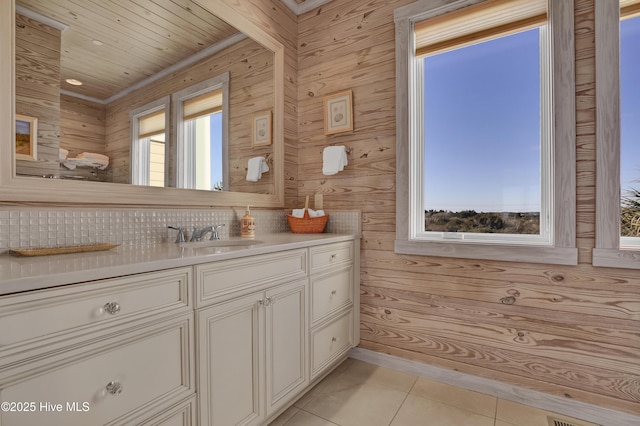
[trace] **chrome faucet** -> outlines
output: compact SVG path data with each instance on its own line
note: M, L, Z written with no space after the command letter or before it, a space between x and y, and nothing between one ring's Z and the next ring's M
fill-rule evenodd
M192 242L197 241L201 241L206 234L210 232L211 234L210 240L219 240L218 229L225 226L225 224L215 225L205 227L199 230L195 226L190 240Z
M169 229L173 229L178 231L177 237L175 243L182 243L186 241L185 238L184 229L180 227L178 227L168 226Z
M220 238L218 231L219 228L225 227L225 224L222 224L218 225L214 225L211 227L212 231L211 241L212 240L219 240Z

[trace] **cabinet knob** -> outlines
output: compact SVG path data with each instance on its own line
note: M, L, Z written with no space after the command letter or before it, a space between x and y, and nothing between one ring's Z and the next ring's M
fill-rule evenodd
M269 297L266 297L268 298L258 300L258 304L262 306L268 306L272 303L275 303L275 299L273 299Z
M338 255L336 254L331 254L330 256L330 260L333 261L338 259Z
M332 342L337 342L337 338L336 337L332 337Z
M116 302L109 302L105 304L103 308L107 313L111 315L115 315L119 313L121 309L121 306Z
M114 395L118 395L122 392L123 388L121 384L118 382L111 381L106 385L106 389L109 394Z
M330 295L333 296L337 294L337 289L336 291L335 289L331 291Z

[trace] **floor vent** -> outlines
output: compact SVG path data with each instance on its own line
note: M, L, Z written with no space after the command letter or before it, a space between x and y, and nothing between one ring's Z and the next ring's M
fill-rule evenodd
M581 426L575 423L569 422L559 419L551 417L548 417L548 425L551 426Z

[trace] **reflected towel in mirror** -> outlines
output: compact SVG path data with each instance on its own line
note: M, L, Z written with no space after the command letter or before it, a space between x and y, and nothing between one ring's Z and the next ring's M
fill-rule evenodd
M102 170L106 169L109 164L109 157L98 153L92 153L84 152L77 155L76 158L67 158L63 162L63 164L67 169L72 170L79 166L82 167L87 167L96 168Z
M264 157L260 156L261 157L255 157L248 160L247 174L246 179L248 181L257 182L262 177L262 173L269 171L269 167Z

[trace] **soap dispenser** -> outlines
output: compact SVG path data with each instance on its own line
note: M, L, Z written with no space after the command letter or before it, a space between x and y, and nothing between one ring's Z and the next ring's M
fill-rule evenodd
M250 206L248 206L245 215L241 219L241 238L255 238L255 218L251 214L250 210Z

